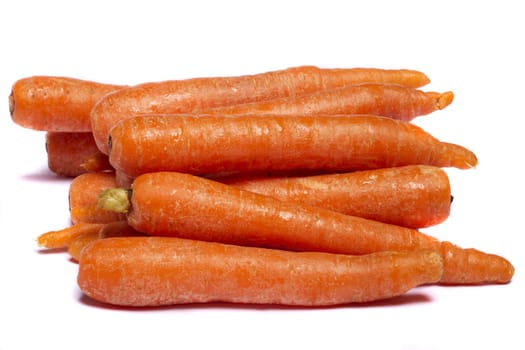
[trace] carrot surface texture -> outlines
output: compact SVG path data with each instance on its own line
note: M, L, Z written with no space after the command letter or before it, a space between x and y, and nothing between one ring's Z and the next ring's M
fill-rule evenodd
M463 249L452 244L444 244L435 238L416 230L343 214L321 208L286 202L207 179L187 174L170 172L147 173L136 178L131 189L110 189L101 194L100 204L103 208L127 213L128 223L138 231L159 236L170 236L248 246L254 246L299 251L316 251L343 254L365 254L390 250L398 251L428 249L439 251L444 257L445 269L441 283L475 284L496 282L505 283L511 279L514 269L506 259L471 249Z
M66 77L48 76L33 76L21 79L14 83L9 98L9 107L12 119L18 125L35 130L59 132L91 132L90 112L96 102L106 94L124 87L120 85L108 84Z
M129 87L104 96L94 107L91 113L91 124L95 139L100 150L107 155L108 149L107 141L111 128L119 121L135 115L170 113L191 113L202 112L212 108L267 100L277 98L298 96L324 90L368 82L391 83L417 87L427 84L429 80L427 76L420 72L411 70L389 70L370 68L329 69L312 66L300 66L281 70L249 75L222 77L208 77L145 83Z
M108 156L99 151L94 140L92 133L88 132L47 132L45 141L48 160L48 168L54 173L60 176L73 177L86 173L113 170L109 162Z
M423 164L444 167L471 168L478 163L474 153L462 146L440 141L416 125L383 117L366 115L354 116L297 116L292 118L278 115L252 116L216 116L202 115L196 116L154 115L130 118L119 123L111 130L109 160L113 167L131 177L150 172L163 171L173 171L189 173L197 175L307 171L322 172L346 172L418 164Z
M125 216L121 214L101 209L97 206L99 194L105 190L116 186L115 174L110 172L101 172L97 173L87 173L79 175L72 180L69 187L69 202L70 218L73 224L82 223L107 223L124 220Z
M231 106L216 108L204 113L211 114L254 115L268 114L293 115L370 114L384 116L405 121L410 121L419 116L426 115L445 108L452 102L454 96L452 92L427 92L404 86L391 84L366 83L342 88L321 91L306 95Z
M311 176L271 177L231 177L218 180L223 183L276 198L280 200L296 202L328 209L346 214L412 228L421 228L439 224L449 217L452 199L449 177L443 169L437 167L421 165L394 167L348 173L331 174Z
M360 256L353 256L311 252L293 252L165 237L136 237L132 238L110 238L96 241L84 248L79 260L78 285L85 294L98 301L115 305L139 307L212 302L224 302L254 304L274 304L300 306L324 306L381 300L400 295L419 285L438 281L443 271L441 256L434 251L394 252L383 252Z

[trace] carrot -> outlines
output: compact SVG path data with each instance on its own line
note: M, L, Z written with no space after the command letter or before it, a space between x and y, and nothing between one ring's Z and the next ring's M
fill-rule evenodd
M454 96L452 92L427 92L404 86L389 84L367 83L342 88L320 91L311 94L252 103L216 108L205 112L209 114L256 115L265 114L296 115L364 114L375 114L405 121L410 121L419 116L426 115L446 107L452 102Z
M145 83L123 89L107 95L96 104L91 113L91 124L95 139L100 150L107 155L108 149L107 141L111 128L119 121L135 115L166 113L195 113L218 107L267 100L282 97L291 97L319 91L367 82L395 83L415 87L423 86L430 81L423 73L411 70L387 70L367 68L343 69L322 69L312 66L301 66L287 69L256 74L231 77L198 78Z
M400 252L384 252L363 256L351 256L310 252L302 253L231 245L174 238L152 237L136 237L132 238L110 238L94 242L85 248L80 258L77 281L80 288L86 295L101 302L117 305L139 307L193 303L224 302L251 304L276 304L300 306L322 306L375 301L400 295L422 284L430 284L440 279L443 267L440 255L432 251Z
M420 165L393 168L385 168L347 173L327 174L312 176L237 176L216 178L215 180L226 184L286 201L291 201L328 209L346 214L412 228L422 228L438 224L447 219L450 213L452 198L448 175L442 168ZM91 195L83 202L81 213L99 213L103 210L98 208L98 196ZM132 186L133 179L125 178L118 179L117 171L116 187L128 188ZM116 186L108 183L93 190L88 191L92 194L99 193L108 188ZM86 196L81 186L77 186L76 196ZM81 177L99 175L85 174ZM85 218L76 221L91 221Z
M104 171L112 169L107 156L99 151L93 138L92 133L86 132L47 132L45 141L48 160L48 168L54 173L60 176L70 177L74 177L87 172L94 171Z
M90 231L75 237L70 241L67 247L69 255L70 255L73 261L78 262L83 250L87 245L96 240L112 237L127 237L144 236L145 234L134 229L125 221L117 221L104 224L98 231L96 230Z
M104 224L88 223L79 223L60 230L50 231L46 232L42 234L37 237L37 242L38 246L45 248L51 249L58 248L64 248L68 246L72 240L76 237L87 233L98 232L103 225Z
M68 254L69 254L73 262L78 262L83 249L91 243L99 239L99 233L94 231L77 236L71 240L67 247Z
M131 118L122 121L111 130L109 160L114 168L133 178L143 173L161 171L177 171L199 175L223 173L251 173L284 172L299 170L334 172L375 169L415 164L423 164L444 167L471 168L477 164L476 155L462 146L439 141L416 125L383 117L365 115L357 116L297 116L293 118L275 115L255 116L194 116L154 115Z
M138 231L161 236L171 236L232 244L302 251L316 251L343 254L367 254L380 251L433 249L442 253L446 264L444 283L467 283L508 282L513 274L513 266L503 258L442 243L435 238L413 229L347 215L320 208L282 201L207 179L187 174L170 172L143 174L134 180L132 189L109 189L101 195L100 204L103 208L127 213L128 223ZM460 280L454 280L455 276L462 276Z
M108 223L125 219L123 215L98 208L97 203L99 195L102 191L116 186L115 173L106 172L101 173L87 173L79 175L72 180L69 187L69 207L71 220L74 224L81 223Z
M47 76L34 76L21 79L14 83L9 98L9 107L12 119L18 125L35 130L59 132L91 132L90 112L96 102L104 95L123 87L119 85L101 83L65 77Z
M438 224L444 221L450 214L452 196L448 174L442 169L437 167L420 165L386 168L348 173L319 175L314 176L276 177L231 177L218 180L223 183L276 198L285 201L291 201L324 208L351 215L412 228L422 228Z

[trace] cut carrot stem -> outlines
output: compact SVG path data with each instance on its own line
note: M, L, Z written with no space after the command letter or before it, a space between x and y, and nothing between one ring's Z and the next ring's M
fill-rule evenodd
M155 237L135 237L131 238L110 238L93 242L83 250L79 263L78 284L81 290L90 297L101 302L117 305L138 307L213 302L225 302L249 304L272 304L302 306L322 306L375 301L400 295L419 285L437 282L441 276L443 265L439 254L432 251L398 252L384 252L361 256L351 256L310 252L302 253L171 238Z
M474 252L451 245L443 245L438 239L413 229L347 215L324 209L283 201L192 175L172 172L160 172L141 175L135 179L132 191L121 189L110 190L100 198L101 205L108 209L115 205L118 210L127 212L128 223L139 231L153 235L177 237L249 246L255 246L298 251L315 251L344 254L366 254L380 251L433 249L442 253L447 261L445 275L450 276L446 283L463 283L466 279L462 277L457 282L454 277L470 273L469 284L484 283L507 283L512 277L514 269L506 259L483 253L478 264L469 264L469 259L462 259ZM106 202L106 196L112 200Z
M113 188L117 185L114 173L106 172L98 173L88 173L82 174L76 177L71 181L69 189L69 208L71 221L75 224L83 222L86 223L107 223L115 221L124 220L126 216L116 213L100 209L97 205L99 196L101 192L109 188Z
M440 93L436 92L427 92L404 86L392 84L367 83L336 89L315 92L311 94L252 103L217 108L204 112L210 114L255 115L268 114L291 115L320 115L343 114L371 114L383 116L405 121L410 121L419 116L426 115L446 107L453 101L453 92Z
M46 135L46 148L48 160L48 166L51 171L59 176L74 177L87 172L94 171L108 171L112 170L108 157L99 151L94 141L92 133L88 132L80 132L76 133L70 132L48 132Z
M111 130L110 162L114 168L131 177L150 172L173 171L202 175L226 173L274 173L304 170L322 172L344 172L420 164L466 169L477 165L477 159L474 153L462 146L440 141L416 125L383 117L367 115L343 116L297 116L292 118L278 115L252 116L223 116L154 115L131 118L122 121Z
M412 228L420 228L427 227L441 223L449 216L451 207L451 190L448 175L443 169L437 167L420 165L407 166L346 173L310 176L266 177L259 176L253 177L229 177L218 181L250 191L273 197L285 201L291 201L313 206L321 207L346 214Z
M123 87L119 85L107 84L65 77L45 76L34 76L18 80L13 86L9 99L9 107L12 119L17 125L36 130L58 132L91 132L90 112L96 102L106 94Z
M70 226L64 229L54 231L50 231L42 234L37 237L37 243L39 247L48 248L48 249L61 248L67 247L70 244L71 240L78 236L88 233L96 232L98 235L98 232L103 225L104 224L88 223L80 223L75 225Z
M417 87L427 84L430 80L423 73L411 70L387 70L370 68L324 69L312 66L301 66L288 69L249 75L226 77L209 77L146 83L126 88L104 96L94 107L91 113L91 124L95 139L100 150L107 155L108 149L107 141L111 128L121 120L137 115L167 113L198 113L217 107L268 100L277 98L298 96L318 91L369 82L402 84L413 87Z

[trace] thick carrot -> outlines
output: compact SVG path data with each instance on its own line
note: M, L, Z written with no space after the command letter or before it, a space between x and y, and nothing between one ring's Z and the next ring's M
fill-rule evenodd
M448 174L442 169L437 167L421 165L409 166L343 173L311 176L277 177L229 177L218 181L240 188L273 197L285 201L292 201L328 209L346 214L412 228L419 228L428 227L443 222L450 214L452 196Z
M317 251L344 254L365 254L388 250L408 250L433 249L442 252L446 265L445 275L447 283L473 283L508 282L513 274L513 266L503 258L472 250L462 249L453 245L443 245L439 240L416 230L343 214L328 210L284 201L247 191L211 180L187 174L168 172L143 174L135 179L131 190L111 189L102 193L100 203L103 208L127 212L128 223L139 231L153 235L170 236L234 244L302 251ZM455 276L468 276L455 281Z
M452 198L448 175L442 168L420 165L409 166L342 173L311 176L284 176L274 177L262 176L222 177L214 180L250 191L273 197L285 201L291 201L324 208L351 215L412 228L428 227L443 222L450 214ZM133 179L127 178L118 179L118 174L116 181L111 180L97 188L89 189L90 196L82 189L86 186L75 186L75 191L70 196L83 198L80 208L70 211L74 221L100 221L101 211L98 207L98 198L93 195L116 185L110 183L116 182L117 187L128 188L132 186ZM102 177L108 175L83 174L81 178ZM73 216L80 216L76 220Z
M429 114L435 111L443 109L451 103L454 96L452 92L427 92L404 86L392 84L367 83L347 87L316 92L311 94L252 103L216 108L205 112L209 114L256 115L267 114L296 115L364 114L371 114L384 116L405 121L411 121L416 117Z
M443 265L440 255L432 251L400 252L384 252L361 256L352 256L310 252L302 253L172 238L154 237L135 237L131 238L110 238L93 242L84 249L79 261L78 285L85 294L94 299L105 303L134 307L216 302L255 304L276 304L300 306L322 306L375 301L400 295L419 285L434 283L441 277Z
M65 77L47 76L34 76L21 79L14 83L9 99L9 107L12 118L15 123L24 127L43 131L66 132L91 132L90 112L96 102L106 94L123 87L119 85L101 83Z
M128 237L145 236L145 234L138 231L133 228L125 221L117 221L108 223L102 226L98 231L94 230L75 237L70 241L67 247L69 255L71 256L72 260L78 262L83 250L87 245L96 240L112 237Z
M374 169L415 164L423 164L444 167L470 168L478 164L475 154L462 146L439 141L416 125L387 118L367 115L353 116L297 116L292 118L276 115L254 116L192 116L154 115L130 118L119 123L111 131L110 162L114 168L133 178L146 172L165 171L176 171L200 175L222 173L252 173L285 172L300 170L339 172Z
M93 138L92 132L47 132L45 140L48 162L48 168L54 173L61 176L70 177L74 177L87 172L94 171L106 171L112 169L107 156L99 151Z
M99 194L105 190L116 186L115 174L108 172L100 172L98 173L87 173L79 175L72 180L69 187L69 207L71 220L74 224L81 223L102 223L102 224L126 219L122 214L99 209L97 205Z
M91 223L81 223L59 230L46 232L42 234L37 237L37 242L38 246L45 248L52 249L59 248L63 248L67 247L74 238L81 235L88 233L96 232L98 235L98 231L103 227L103 224Z
M166 113L192 113L205 111L211 108L307 94L312 92L368 82L396 83L414 87L423 86L430 81L423 73L411 70L402 70L362 69L322 69L312 66L301 66L287 69L256 74L231 77L198 78L146 83L123 89L105 96L94 107L91 113L91 126L98 146L102 152L107 154L108 150L107 140L111 129L119 121L135 115Z

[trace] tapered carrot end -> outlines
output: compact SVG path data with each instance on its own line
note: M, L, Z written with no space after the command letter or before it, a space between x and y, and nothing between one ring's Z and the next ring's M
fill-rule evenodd
M490 254L474 249L463 249L448 242L442 242L442 251L444 259L444 273L440 282L442 284L470 285L487 284L502 284L510 282L514 274L514 267L508 260L498 255Z
M442 166L449 166L454 167L460 169L468 169L476 167L478 164L478 159L475 153L464 147L456 144L444 142L442 144L444 148L443 155L443 162Z
M436 110L441 110L443 109L452 103L454 98L454 93L450 91L442 93L441 93L435 103L435 106Z

